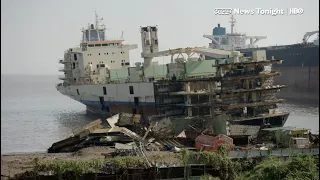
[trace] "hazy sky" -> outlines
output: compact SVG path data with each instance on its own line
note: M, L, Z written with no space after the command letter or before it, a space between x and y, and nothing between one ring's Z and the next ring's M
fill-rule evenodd
M1 73L20 74L58 74L57 70L61 66L57 61L63 57L64 50L79 44L81 36L80 28L94 22L94 12L97 11L100 16L104 18L104 22L109 29L106 36L117 37L124 31L125 43L138 44L139 48L130 52L132 62L142 61L140 54L140 26L158 25L159 31L159 42L160 50L165 50L170 48L204 46L208 46L209 40L202 37L204 34L212 34L212 28L219 23L230 30L229 20L230 16L214 15L213 8L240 8L244 9L263 8L281 8L286 9L292 7L305 9L303 15L289 16L246 15L236 16L237 21L236 28L237 32L247 33L247 35L266 35L268 38L259 42L259 46L267 45L297 43L301 41L305 32L318 30L319 12L319 0L243 0L149 0L1 0Z

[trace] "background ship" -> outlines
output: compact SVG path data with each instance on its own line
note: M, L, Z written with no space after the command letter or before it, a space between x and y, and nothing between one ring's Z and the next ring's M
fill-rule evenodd
M274 69L281 72L282 76L275 78L275 82L279 84L284 84L288 86L277 95L282 98L286 98L287 100L302 103L315 104L319 104L319 35L319 31L308 32L303 36L303 43L297 44L278 46L260 47L255 46L258 41L266 38L266 36L248 36L245 34L235 33L234 28L236 21L232 15L230 23L231 23L231 33L226 33L226 27L220 27L220 24L213 29L212 35L205 35L202 37L208 38L213 41L208 46L215 49L232 50L238 50L248 56L252 56L252 50L266 50L267 54L267 59L272 59L272 58L285 60L282 64L273 66ZM310 36L315 34L318 34L317 39L312 42L307 42ZM246 40L250 40L250 44L246 44Z
M138 62L132 67L129 63L129 50L136 48L136 45L123 45L123 39L115 40L106 39L104 26L99 25L99 20L97 16L96 25L92 24L83 30L82 39L80 46L65 50L64 59L58 61L65 66L59 70L65 73L58 78L64 81L56 85L57 91L87 106L88 110L99 113L104 113L110 115L125 113L139 117L137 121L128 119L125 123L129 125L138 124L154 125L159 132L158 136L173 134L177 135L184 130L210 131L216 134L243 135L257 136L261 127L276 127L283 126L289 116L289 112L280 112L276 104L285 101L276 97L276 92L285 86L273 84L273 78L281 74L264 67L269 67L273 64L281 63L280 59L267 61L265 51L254 51L252 59L245 57L238 51L229 51L206 48L181 48L159 51L158 46L158 28L154 26L141 27L142 54L143 64ZM152 63L153 57L171 56L171 63L165 64ZM216 58L212 61L205 61L205 56Z

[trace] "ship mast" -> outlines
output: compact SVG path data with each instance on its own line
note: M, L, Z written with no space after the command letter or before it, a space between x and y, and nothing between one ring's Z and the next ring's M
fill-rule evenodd
M233 34L234 30L234 25L235 27L236 20L232 14L231 19L229 22L231 23L231 34Z
M99 22L103 20L103 17L99 19L99 17L96 11L95 12L95 25L96 29L99 29ZM103 27L103 29L104 29L104 28Z

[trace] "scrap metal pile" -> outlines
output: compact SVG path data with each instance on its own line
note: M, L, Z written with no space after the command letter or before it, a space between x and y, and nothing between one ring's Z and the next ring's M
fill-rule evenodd
M117 149L116 151L110 154L106 155L107 156L143 155L145 150L150 151L159 151L163 150L178 151L186 147L175 139L156 139L152 137L147 137L152 128L152 125L147 129L138 128L142 126L135 126L136 123L140 123L140 115L138 114L133 115L133 114L122 113L111 117L107 119L108 127L102 125L102 121L99 119L92 122L88 124L73 131L73 136L69 137L65 139L55 143L48 149L48 153L74 152L80 149L92 146L106 146ZM140 133L133 132L133 130L134 130Z
M183 130L178 136L155 136L154 131L161 131L161 125L155 124L151 125L147 128L141 125L141 116L137 114L120 113L107 119L108 126L103 126L101 120L96 120L84 126L73 131L74 135L61 141L55 143L48 149L48 153L74 152L80 149L92 146L105 146L116 149L114 152L105 153L101 154L106 157L125 156L136 156L145 157L148 163L145 153L148 151L164 151L179 152L183 149L198 151L218 151L218 146L223 145L228 145L229 151L242 150L248 150L248 146L249 142L247 137L240 140L235 137L223 135L214 136L209 134L193 131ZM294 148L310 148L312 143L308 140L317 139L315 138L308 138L307 129L299 129L291 127L280 127L278 128L268 128L263 130L266 132L270 132L275 134L273 143L268 142L261 144L256 144L250 147L251 150L267 150L275 147L282 148L288 148L284 145L292 144L296 143ZM248 131L256 131L252 130L248 129ZM302 134L306 134L305 138Z

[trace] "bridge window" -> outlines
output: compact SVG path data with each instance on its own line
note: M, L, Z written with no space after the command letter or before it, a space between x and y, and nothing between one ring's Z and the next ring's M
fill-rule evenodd
M102 46L109 46L109 44L107 42L106 44L102 44Z
M90 30L90 41L98 41L99 40L98 35L98 34L97 30Z
M100 30L98 31L100 40L103 41L105 40L105 34L103 30Z
M90 31L86 30L85 35L85 40L88 41L89 41L89 32Z
M77 60L77 54L74 54L74 60Z
M126 62L125 65L130 65L130 63L128 62Z
M100 47L102 45L100 44L95 44L95 47Z
M88 47L94 47L94 44L89 44Z

